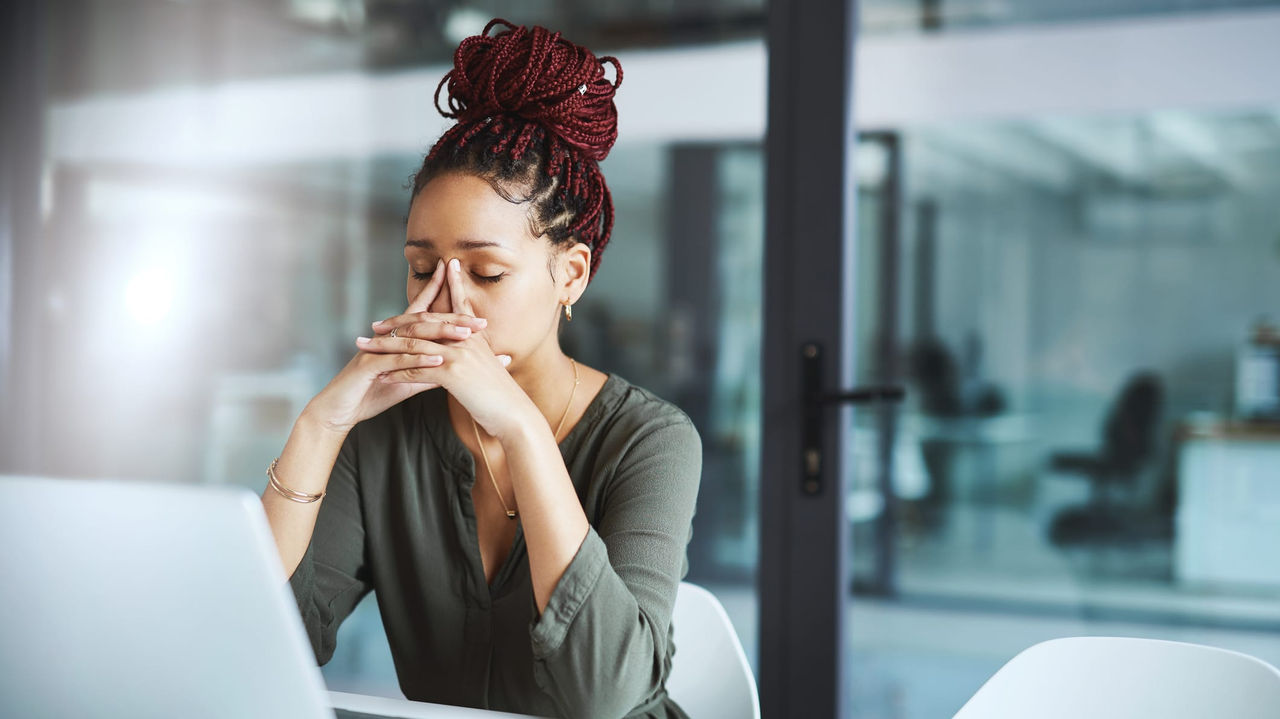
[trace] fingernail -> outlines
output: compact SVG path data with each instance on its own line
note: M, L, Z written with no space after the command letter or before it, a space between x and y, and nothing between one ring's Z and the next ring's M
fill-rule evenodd
M474 318L473 320L476 325L482 328L487 326L487 319L481 318Z
M372 327L377 328L385 324L385 321L377 321L373 323L372 322Z
M500 361L504 367L509 365L511 361L511 357L507 355L499 355L498 357Z
M471 329L467 327L461 326L451 325L450 328L452 333L460 337L468 337L471 333Z
M460 264L459 259L455 258L450 260L449 266L451 270L456 271L460 270Z
M371 340L370 338L361 336L356 339L356 344L363 345L368 344Z

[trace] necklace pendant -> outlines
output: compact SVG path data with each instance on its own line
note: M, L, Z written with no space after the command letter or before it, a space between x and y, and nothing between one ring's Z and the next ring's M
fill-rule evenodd
M517 511L508 509L509 510L506 510L507 517L510 519L515 519L516 517L516 512Z

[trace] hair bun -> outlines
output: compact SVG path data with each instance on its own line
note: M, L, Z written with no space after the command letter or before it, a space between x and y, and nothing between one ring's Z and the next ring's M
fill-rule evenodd
M560 34L535 25L531 29L494 18L479 35L465 38L455 51L453 68L444 76L435 92L435 105L442 115L464 123L480 121L498 114L508 114L541 124L571 145L597 161L605 159L617 136L617 111L613 99L622 78L622 68L615 57L597 58L587 49L563 39ZM612 83L605 78L604 62L614 65L616 78ZM448 84L448 109L440 106L440 92ZM488 32L497 24L507 27L492 37Z

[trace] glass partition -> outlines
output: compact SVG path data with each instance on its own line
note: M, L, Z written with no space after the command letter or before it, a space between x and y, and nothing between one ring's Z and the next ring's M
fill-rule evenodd
M760 37L761 2L724 0L657 6L622 3L496 3L483 15L464 7L346 1L190 3L61 0L46 7L49 64L41 236L30 295L16 298L43 335L76 338L76 351L42 354L26 381L42 387L30 470L39 474L239 485L261 492L265 472L307 401L349 360L370 322L402 311L405 303L403 245L409 179L442 126L427 103L458 39L480 31L491 15L550 26L603 54L618 54L630 72L620 94L656 82L632 53ZM624 113L620 140L603 167L617 210L614 236L597 275L562 333L566 351L589 365L618 374L675 402L695 418L705 446L705 472L690 552L690 579L716 589L754 659L759 367L759 302L763 172L759 149L733 135L689 131ZM332 689L400 695L373 594L343 624L334 658L323 669Z
M899 706L897 716L926 717L952 714L1007 658L1036 641L1069 634L1111 634L1183 639L1234 648L1280 664L1280 565L1274 556L1280 513L1280 218L1273 202L1280 188L1280 112L1264 110L1224 112L1165 111L1134 116L1068 116L915 128L892 135L901 148L900 177L894 178L881 139L863 140L862 249L874 262L887 184L901 183L900 268L860 285L859 308L896 293L902 309L893 331L896 367L910 398L891 424L891 451L874 441L883 424L863 412L851 439L857 461L849 503L855 543L852 643L856 716L879 716L886 706ZM893 492L887 499L874 480L890 462ZM888 548L875 529L892 519Z

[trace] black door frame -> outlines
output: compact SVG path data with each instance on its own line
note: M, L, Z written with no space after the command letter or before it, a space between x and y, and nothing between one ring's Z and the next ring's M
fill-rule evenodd
M47 389L47 348L18 338L39 337L47 328L47 249L42 241L41 199L45 111L47 99L47 27L49 11L41 0L8 0L0 9L0 54L4 59L0 74L0 118L4 119L0 142L0 474L32 473L41 470L49 421Z
M858 0L776 0L769 5L767 129L765 147L766 177L761 484L761 540L758 585L760 604L759 684L764 717L846 717L847 711L842 682L845 603L849 586L841 435L846 437L852 412L839 403L827 407L820 426L822 456L805 457L802 434L808 409L802 382L806 348L822 348L815 362L826 386L850 387L853 377L853 246L856 182L851 161L856 135L853 119L853 66Z

